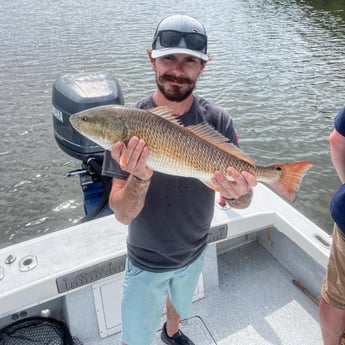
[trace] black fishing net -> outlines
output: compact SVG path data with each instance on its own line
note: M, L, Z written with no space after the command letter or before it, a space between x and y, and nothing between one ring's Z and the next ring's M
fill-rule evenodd
M66 324L60 321L50 318L33 317L18 321L0 330L0 345L82 345L78 338L72 337Z

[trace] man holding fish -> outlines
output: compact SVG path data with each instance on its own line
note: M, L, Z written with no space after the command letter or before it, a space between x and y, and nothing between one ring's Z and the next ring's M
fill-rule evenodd
M109 157L105 158L104 173L114 177L109 203L119 221L129 225L128 246L128 256L122 308L123 327L122 340L125 345L149 345L152 341L159 324L165 301L167 309L167 322L163 325L162 340L167 344L194 344L191 340L179 330L180 318L187 317L191 308L192 299L202 267L203 255L207 240L207 232L212 218L214 203L214 193L200 182L194 179L179 177L156 173L146 164L150 151L143 139L134 136L127 143L117 142L112 148L111 156L121 168L115 168ZM195 125L212 119L215 127L237 145L236 135L229 115L222 109L193 95L197 80L204 69L208 60L207 49L207 38L204 26L192 17L176 15L163 19L157 28L149 58L156 75L157 89L152 96L139 102L138 108L148 109L167 105L184 125ZM251 188L257 183L255 177L247 172L240 173L229 166L228 173L233 177L233 181L228 181L220 172L215 171L212 182L219 187L220 193L235 207L245 207L250 203L252 192Z
M102 174L113 177L113 183L109 198L109 204L119 222L128 224L127 257L122 305L122 343L129 345L150 345L159 326L164 304L167 309L167 319L160 337L165 344L195 344L179 330L180 319L188 316L192 305L192 299L203 265L203 258L207 243L209 228L213 216L215 191L219 192L232 208L245 208L251 203L252 189L258 181L265 182L290 201L294 200L302 177L312 162L279 163L268 166L258 166L237 147L238 143L232 119L226 110L211 102L193 94L196 84L208 61L206 32L204 26L194 18L184 15L174 15L164 18L158 25L153 39L152 50L148 51L150 62L156 77L157 90L152 95L142 100L133 108L116 105L96 107L71 116L70 121L74 128L106 149Z
M105 158L104 174L114 177L109 203L119 221L129 225L128 246L128 256L122 306L123 331L122 336L123 345L149 345L152 341L159 325L165 301L167 309L167 321L164 325L161 337L166 344L194 344L191 340L179 330L179 320L189 315L192 299L203 264L203 255L207 242L207 236L214 209L214 192L196 179L168 175L155 172L146 164L150 151L145 141L141 138L134 136L126 143L118 142L112 146L111 157L107 154ZM206 121L218 130L233 143L237 146L237 141L231 118L225 110L205 100L193 95L197 80L204 70L208 59L207 50L207 38L204 26L193 18L185 15L172 15L159 22L153 41L152 50L148 52L152 68L156 75L157 89L153 95L137 103L137 108L148 109L167 105L184 125L195 125ZM252 174L245 172L240 173L230 166L227 171L234 181L229 181L219 172L215 170L212 182L233 207L247 207L251 201L252 187L256 185L256 179Z

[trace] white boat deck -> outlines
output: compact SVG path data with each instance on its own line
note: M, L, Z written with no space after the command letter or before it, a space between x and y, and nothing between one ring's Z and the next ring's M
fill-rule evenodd
M322 345L322 341L318 317L318 306L297 287L293 283L295 277L266 250L257 240L218 255L218 264L219 284L216 288L206 290L204 298L194 302L191 317L181 322L181 330L193 340L196 345L318 345ZM114 336L98 341L83 342L84 345L98 345L102 344L117 345L121 343L120 332ZM158 329L153 345L163 345ZM166 317L162 316L162 325ZM80 315L81 320L84 315Z
M255 189L253 203L245 210L223 210L216 207L212 227L224 234L225 238L210 246L202 281L204 289L193 306L192 317L182 322L181 329L198 345L227 344L322 345L317 305L293 284L293 280L300 281L306 289L318 297L328 258L330 239L322 230L263 185L258 185ZM116 223L113 217L109 216L53 233L0 250L0 267L3 273L0 282L0 327L9 324L19 317L39 315L49 309L53 318L64 316L73 335L78 337L84 345L120 345L119 326L122 270L126 250L125 241L127 233L126 227ZM4 264L10 255L17 258L12 264ZM154 345L161 344L158 330Z
M292 283L294 277L256 241L218 256L219 276L219 287L207 293L204 299L195 302L193 306L192 317L182 322L181 329L187 335L198 345L269 345L322 345L320 329L318 319L318 306ZM154 345L161 345L160 332L157 333Z

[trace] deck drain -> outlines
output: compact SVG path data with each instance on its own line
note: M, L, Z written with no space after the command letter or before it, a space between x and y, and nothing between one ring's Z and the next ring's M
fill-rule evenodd
M21 272L25 272L29 271L33 269L37 266L37 257L33 255L29 255L24 257L19 261L19 268Z

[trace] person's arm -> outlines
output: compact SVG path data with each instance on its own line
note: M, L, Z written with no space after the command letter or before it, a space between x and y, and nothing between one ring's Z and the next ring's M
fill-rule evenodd
M331 154L331 158L334 166L340 179L342 183L345 183L345 136L341 135L335 128L331 133L329 137L329 141Z
M127 146L120 142L114 144L111 151L112 158L116 160L120 165L121 169L129 173L130 175L127 180L123 180L114 178L109 198L109 207L112 209L117 220L124 224L129 224L141 211L144 205L146 196L150 183L153 171L146 166L146 163L148 155L148 149L144 141L140 140L136 137L134 137L129 140Z
M131 174L127 180L115 179L114 177L111 190L109 197L109 206L113 211L115 216L118 221L124 224L128 224L135 218L136 218L141 211L144 205L146 194L150 184L150 180L139 180Z

